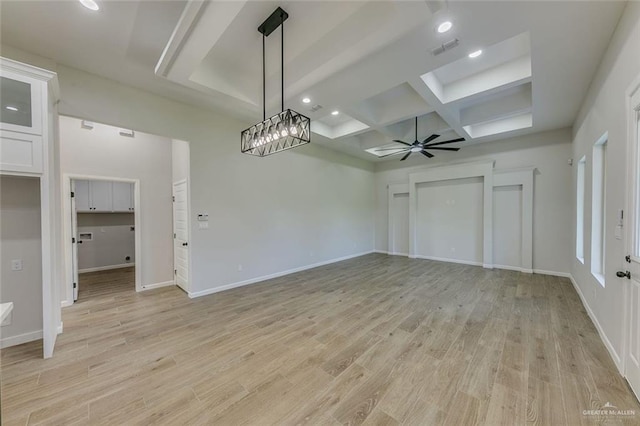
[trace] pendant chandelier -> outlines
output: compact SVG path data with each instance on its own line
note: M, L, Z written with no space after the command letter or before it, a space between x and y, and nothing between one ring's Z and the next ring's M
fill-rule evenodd
M241 152L247 154L263 157L278 152L306 144L310 142L310 119L294 110L284 108L284 21L288 18L288 14L279 7L257 28L262 35L262 44L263 104L263 121L252 126L241 132ZM277 27L281 27L281 112L266 119L266 89L265 66L265 40Z

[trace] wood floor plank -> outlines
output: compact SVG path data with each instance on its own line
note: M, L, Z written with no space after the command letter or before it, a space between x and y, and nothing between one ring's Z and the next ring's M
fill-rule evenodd
M535 424L542 425L615 424L615 419L588 418L582 411L601 408L607 402L625 410L637 410L639 417L626 420L640 424L640 407L617 370L570 282L562 278L374 254L191 300L180 289L169 287L136 294L133 268L81 274L79 301L62 312L66 331L59 336L54 358L41 360L42 342L33 342L0 351L1 414L3 424L169 424L332 425L336 424L399 425Z

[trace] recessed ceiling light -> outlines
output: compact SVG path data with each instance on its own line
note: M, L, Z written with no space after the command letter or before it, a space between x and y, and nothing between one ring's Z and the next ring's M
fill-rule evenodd
M339 114L339 111L336 110L331 113L331 114L335 116Z
M445 21L438 25L437 29L438 33L444 33L448 31L452 28L452 23L449 21Z
M6 106L5 108L8 110L16 112L18 111L18 108L14 106Z
M88 9L92 10L93 11L97 11L100 9L98 4L93 0L79 0L82 5Z
M484 52L481 50L476 50L468 55L470 59L471 58L475 58L481 55Z
M304 97L302 100L303 103L307 104L311 102L311 99L308 97Z

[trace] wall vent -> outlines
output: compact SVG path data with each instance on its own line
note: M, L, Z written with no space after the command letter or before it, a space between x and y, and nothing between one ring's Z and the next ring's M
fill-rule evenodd
M446 42L439 46L431 50L432 56L436 56L443 53L448 50L452 49L458 46L459 44L459 39L456 38Z
M311 112L315 112L323 108L323 106L318 104L314 105L313 105L310 110Z

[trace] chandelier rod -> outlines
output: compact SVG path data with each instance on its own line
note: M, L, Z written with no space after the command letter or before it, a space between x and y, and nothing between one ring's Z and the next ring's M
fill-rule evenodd
M281 111L284 111L284 15L281 11Z
M262 63L263 85L263 121L266 120L266 91L265 62L266 64L265 55L265 36L263 32L262 37L262 54L263 58Z

